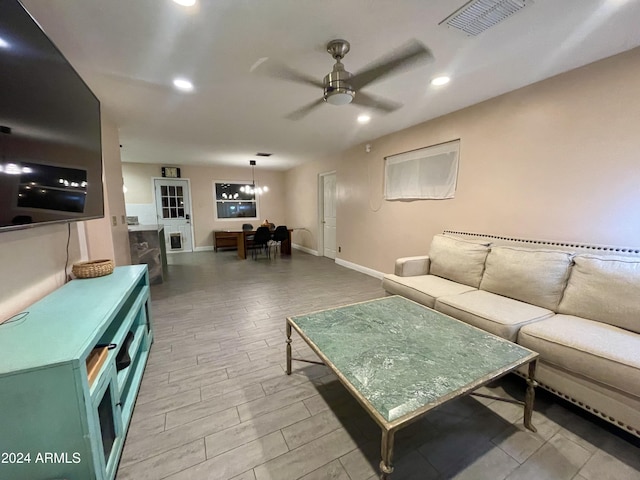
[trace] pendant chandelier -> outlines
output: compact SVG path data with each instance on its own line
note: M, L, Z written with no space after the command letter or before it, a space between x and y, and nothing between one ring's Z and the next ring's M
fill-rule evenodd
M257 187L255 181L255 170L256 160L251 160L249 161L252 171L252 185L247 185L240 187L240 191L247 194L254 194L261 195L269 190L267 186Z

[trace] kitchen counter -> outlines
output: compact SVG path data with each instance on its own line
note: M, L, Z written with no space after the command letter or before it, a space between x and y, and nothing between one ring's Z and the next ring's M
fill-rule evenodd
M167 273L167 268L166 247L164 231L164 225L158 224L153 224L149 225L129 225L129 240L132 264L147 264L149 273L150 284L162 284Z

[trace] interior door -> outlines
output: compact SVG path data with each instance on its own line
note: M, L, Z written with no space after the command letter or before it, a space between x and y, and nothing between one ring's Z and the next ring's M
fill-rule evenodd
M164 224L166 252L193 252L192 239L191 216L190 205L189 184L187 180L171 179L154 179L155 188L156 210L159 224Z
M323 214L322 218L323 232L323 256L330 258L335 259L336 255L336 173L323 175Z

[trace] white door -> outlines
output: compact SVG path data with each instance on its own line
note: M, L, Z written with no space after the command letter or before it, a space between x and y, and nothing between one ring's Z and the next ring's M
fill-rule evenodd
M192 239L191 216L190 205L189 184L187 180L171 179L154 179L155 189L156 210L158 219L158 223L164 225L166 248L166 252L193 252Z
M336 255L336 173L326 174L322 176L323 182L322 226L323 226L323 256L330 258L335 259Z

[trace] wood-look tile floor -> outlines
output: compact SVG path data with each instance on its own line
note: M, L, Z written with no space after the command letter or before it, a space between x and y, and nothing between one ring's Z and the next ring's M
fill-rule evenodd
M325 367L294 362L294 374L285 375L285 318L291 315L384 296L379 280L334 264L332 260L297 252L291 257L240 261L233 250L170 255L168 281L151 289L155 338L117 474L117 480L195 480L214 479L253 480L372 480L378 477L380 429ZM437 409L396 435L394 480L458 479L559 480L640 479L640 442L539 389L534 416L535 434L522 429L522 408L512 404L471 397L462 398ZM493 394L522 398L524 382L513 374L484 389ZM314 358L313 354L293 333L294 354Z

